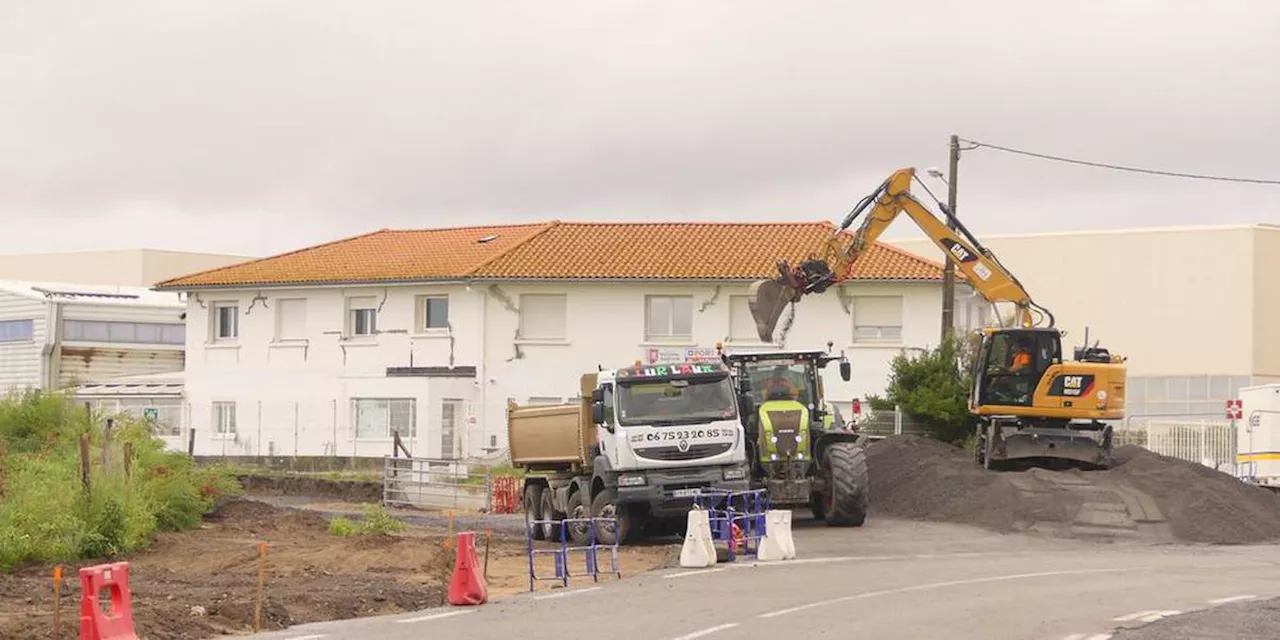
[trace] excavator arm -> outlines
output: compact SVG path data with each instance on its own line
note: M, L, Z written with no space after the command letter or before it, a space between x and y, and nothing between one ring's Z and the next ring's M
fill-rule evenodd
M1032 301L1028 293L1018 280L942 206L948 218L958 228L954 231L910 193L911 182L916 179L914 168L904 168L894 173L850 212L824 245L821 257L811 257L793 268L784 261L778 263L780 278L753 282L748 303L762 341L771 342L775 327L787 305L796 303L806 294L823 292L828 287L852 278L855 263L891 223L904 211L941 250L950 255L966 278L989 303L1010 302L1016 307L1016 322L1025 327L1034 327L1033 309L1043 312L1049 319L1049 326L1053 325L1052 314ZM866 215L848 243L846 231L866 211Z

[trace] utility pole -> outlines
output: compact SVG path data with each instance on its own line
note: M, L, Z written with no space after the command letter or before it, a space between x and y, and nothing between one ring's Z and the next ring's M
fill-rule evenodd
M945 256L945 264L943 276L942 299L941 338L943 345L952 337L954 325L955 273L955 263L948 252ZM955 214L956 208L957 184L957 174L960 151L958 135L950 135L950 153L948 175L947 174L948 197L946 217L948 226L952 231L956 230Z

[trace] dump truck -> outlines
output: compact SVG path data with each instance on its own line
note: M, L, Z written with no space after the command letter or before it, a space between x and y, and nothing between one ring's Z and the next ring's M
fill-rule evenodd
M1280 384L1271 383L1240 388L1238 392L1238 406L1240 421L1235 429L1236 447L1236 475L1246 482L1280 493Z
M727 353L717 344L722 360L731 368L743 423L753 488L766 488L771 506L785 508L808 507L816 519L825 521L830 526L860 526L865 523L869 505L869 471L865 451L869 439L829 414L822 374L829 363L838 360L841 378L847 381L851 378L851 365L844 355L830 355L831 343L827 350L787 351L777 350Z
M507 419L510 454L513 464L526 472L521 494L527 519L541 521L533 530L534 539L560 540L563 534L577 542L586 542L589 531L586 522L563 523L564 519L607 518L595 528L600 544L629 543L644 534L672 534L682 532L696 497L707 491L747 491L749 483L743 432L728 368L718 360L642 365L586 373L580 377L580 401L571 404L522 406L508 400Z

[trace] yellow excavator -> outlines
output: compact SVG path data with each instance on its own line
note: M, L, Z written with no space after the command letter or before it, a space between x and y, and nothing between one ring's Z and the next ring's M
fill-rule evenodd
M762 341L769 343L781 314L807 294L818 293L849 279L859 258L903 211L955 262L964 279L991 304L1011 303L1015 311L1011 320L982 329L968 405L976 420L976 462L990 469L1036 466L1049 467L1106 468L1112 465L1112 421L1123 420L1125 408L1126 359L1094 344L1076 348L1073 360L1064 360L1061 343L1062 333L1054 327L1053 314L1033 301L1019 281L934 197L946 217L945 223L909 192L913 181L920 182L912 167L896 171L873 192L858 203L822 247L820 255L813 255L793 267L784 260L778 262L779 278L753 282L748 303ZM854 233L846 232L863 213L867 213Z

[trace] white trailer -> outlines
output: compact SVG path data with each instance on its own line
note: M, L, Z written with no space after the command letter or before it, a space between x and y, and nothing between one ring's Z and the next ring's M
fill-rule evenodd
M1241 388L1239 392L1240 407L1237 434L1237 475L1243 480L1280 492L1280 384L1274 383Z

